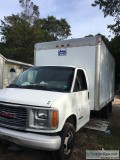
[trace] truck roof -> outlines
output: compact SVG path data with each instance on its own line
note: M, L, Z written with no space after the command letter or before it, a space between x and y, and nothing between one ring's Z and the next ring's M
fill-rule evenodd
M40 66L36 66L32 68L46 67L64 67L77 68L81 68L79 66L69 65L44 65Z
M101 42L102 39L101 36L93 36L89 37L86 37L82 38L72 39L57 41L46 42L40 43L36 43L35 46L35 50L41 50L52 49L63 48L61 47L65 48L72 47L87 46L94 46L100 42Z

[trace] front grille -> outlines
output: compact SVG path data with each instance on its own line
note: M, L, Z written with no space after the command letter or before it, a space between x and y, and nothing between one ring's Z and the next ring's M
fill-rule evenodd
M27 117L27 109L22 107L12 105L12 104L8 106L9 105L4 104L0 104L0 123L3 127L3 125L14 128L24 128L26 127Z

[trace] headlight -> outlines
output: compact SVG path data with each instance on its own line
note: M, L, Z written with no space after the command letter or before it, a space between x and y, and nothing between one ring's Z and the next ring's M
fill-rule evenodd
M56 129L58 126L58 111L53 109L32 109L30 114L29 123L30 128L43 129Z
M39 119L43 119L44 120L48 118L48 111L46 110L37 110L36 119L38 118Z

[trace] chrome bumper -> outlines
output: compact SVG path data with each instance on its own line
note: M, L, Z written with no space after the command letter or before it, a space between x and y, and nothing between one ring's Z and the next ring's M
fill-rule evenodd
M47 150L52 151L57 150L59 149L61 144L61 140L60 136L50 136L42 135L34 133L24 133L26 132L17 131L1 127L0 128L0 138L3 139L13 142L20 145L29 147L39 149Z

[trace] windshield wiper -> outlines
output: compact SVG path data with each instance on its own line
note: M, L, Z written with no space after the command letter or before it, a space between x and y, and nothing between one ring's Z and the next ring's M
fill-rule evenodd
M22 87L16 84L10 84L10 85L5 88L20 88Z
M37 84L27 85L22 85L24 86L15 84L9 84L11 85L7 86L7 88L17 88L30 89L43 90L49 91L60 92L66 92L66 90L59 88L50 87Z
M50 87L45 86L36 84L31 84L33 85L29 85L23 86L25 85L21 86L21 88L32 89L45 90L51 91L55 91L56 90Z
M30 85L27 85L23 86L25 85L21 86L21 88L30 89L42 90L51 91L62 92L66 92L62 89L56 88L42 85L38 84L34 84Z

